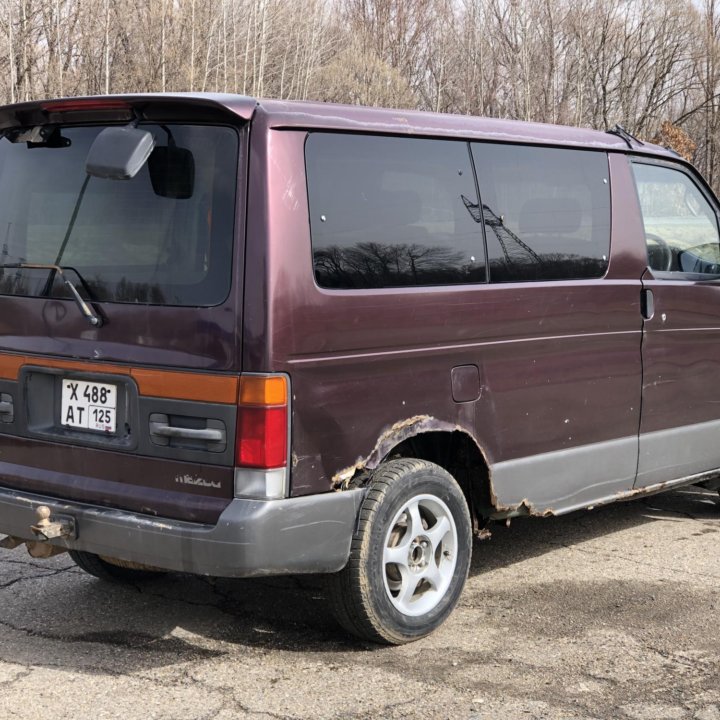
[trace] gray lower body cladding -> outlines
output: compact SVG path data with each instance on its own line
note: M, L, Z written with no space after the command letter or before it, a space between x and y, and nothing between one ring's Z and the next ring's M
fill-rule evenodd
M130 512L64 501L0 487L0 533L28 540L35 540L30 527L38 520L34 510L41 505L48 505L53 515L70 516L75 520L77 538L51 540L54 545L177 571L223 577L244 577L269 575L336 572L346 565L357 516L364 490L353 490L269 501L234 499L224 511L215 526L146 516Z

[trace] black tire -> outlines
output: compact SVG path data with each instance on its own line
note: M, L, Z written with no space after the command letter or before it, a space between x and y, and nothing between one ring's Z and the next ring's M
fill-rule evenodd
M133 584L142 583L160 577L164 572L124 567L107 562L95 554L82 551L70 550L69 554L78 567L89 574L101 580L118 584Z
M468 506L460 487L451 475L435 464L418 459L399 459L385 462L374 472L359 514L358 526L352 541L349 562L341 572L329 577L329 595L334 615L342 627L355 636L377 643L398 645L425 637L445 621L457 603L467 577L472 551L472 531ZM430 543L432 551L421 557L419 567L414 552L418 550L416 539L409 540L411 525L409 508L418 507L423 529L418 538L426 531L431 534L439 518L444 516L455 530L455 538L450 534L443 535L444 539L436 544ZM445 580L435 588L422 577L434 558L436 568L443 567ZM404 554L407 547L407 564L389 562L385 553L396 547ZM416 588L406 601L403 587ZM429 602L436 602L426 611L421 610ZM415 611L416 598L424 604ZM432 507L440 509L436 518L432 514ZM398 608L409 608L408 612L420 614L407 614ZM454 569L451 563L455 555Z

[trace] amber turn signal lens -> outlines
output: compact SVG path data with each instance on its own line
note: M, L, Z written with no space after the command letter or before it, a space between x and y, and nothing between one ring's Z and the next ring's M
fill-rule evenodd
M264 376L242 375L240 380L239 405L264 406L281 406L287 404L287 382L285 377L280 375Z

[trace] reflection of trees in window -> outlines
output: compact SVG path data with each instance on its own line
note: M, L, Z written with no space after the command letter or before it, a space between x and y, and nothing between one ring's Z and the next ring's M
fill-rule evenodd
M22 272L15 269L10 271L0 268L0 294L17 295L23 296L30 295L30 291L28 279L24 277Z
M505 225L503 217L494 212L488 205L483 204L481 213L480 207L462 196L463 202L476 223L484 222L485 227L493 232L501 248L504 257L489 257L489 274L491 282L502 282L544 280L595 278L603 275L607 267L607 259L587 256L571 253L538 253Z
M117 283L101 282L99 277L94 277L92 287L93 292L99 300L103 299L118 302L130 302L156 304L173 304L173 299L167 297L158 283L133 282L124 277L120 279Z
M335 245L314 251L314 264L317 281L324 288L367 288L483 282L485 278L484 267L467 261L465 254L440 246L431 246L416 244L388 244L373 242L362 242L346 249Z
M507 282L595 278L602 277L607 268L607 260L573 254L554 253L543 255L543 265L539 266L533 262L516 262L511 266L501 258L491 259L489 265L490 278L492 282Z
M90 296L82 283L78 284L79 293L88 300L97 301L160 304L172 304L173 300L166 297L160 285L156 283L131 282L124 277L115 283L101 280L97 276L87 280ZM47 272L20 268L0 268L0 294L37 297L46 296L58 299L73 299L72 295L60 278L56 277L50 292L46 291Z

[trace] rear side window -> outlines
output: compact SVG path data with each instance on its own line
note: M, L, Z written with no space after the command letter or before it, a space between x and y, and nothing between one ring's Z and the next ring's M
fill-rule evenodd
M487 243L490 280L496 282L595 278L605 274L608 263L610 236L610 202L608 161L605 153L569 149L506 145L489 143L473 143L473 150L483 209L477 211L479 221L484 223Z
M439 285L484 282L486 278L482 234L469 208L478 205L468 146L465 142L377 136L314 133L309 135L306 145L306 166L315 277L320 287L336 289L379 288Z

